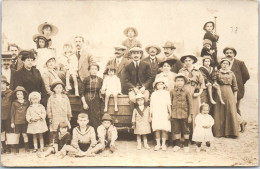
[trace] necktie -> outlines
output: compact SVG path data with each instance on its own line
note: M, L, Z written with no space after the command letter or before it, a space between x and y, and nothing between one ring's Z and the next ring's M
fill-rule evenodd
M78 51L77 54L78 59L80 59L80 51Z
M139 69L139 65L137 60L136 63L136 69Z

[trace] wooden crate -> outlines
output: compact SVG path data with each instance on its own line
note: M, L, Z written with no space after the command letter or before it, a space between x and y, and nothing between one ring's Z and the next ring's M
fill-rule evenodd
M114 100L112 96L111 98L110 96L108 109L107 114L108 112L111 116L116 127L118 127L119 131L121 129L130 129L132 125L131 120L132 122L132 112L129 105L131 105L128 103L130 103L128 95L119 95L118 98L118 110L116 113L114 110ZM71 123L72 126L76 126L78 125L73 123L75 123L76 123L77 115L83 110L81 101L80 97L77 97L73 95L68 95L71 104L72 114L74 119L71 121L72 125ZM104 102L102 102L101 105L101 117L103 116L104 112Z

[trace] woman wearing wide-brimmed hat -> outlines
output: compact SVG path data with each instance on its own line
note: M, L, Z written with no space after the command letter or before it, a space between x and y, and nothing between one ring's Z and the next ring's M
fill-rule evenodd
M38 26L38 32L46 37L48 41L48 46L51 46L52 44L52 42L51 37L55 36L58 32L58 28L54 25L50 23L46 22L43 23Z
M100 120L101 116L101 103L100 92L102 85L103 80L99 77L98 78L97 73L100 69L99 65L97 63L93 63L89 65L88 69L90 73L90 76L87 77L83 80L82 85L80 91L80 95L83 105L84 110L88 113L90 125L94 127L95 131L97 131L97 127L101 124Z
M184 67L178 72L184 74L188 81L185 85L185 88L189 91L192 96L193 106L192 110L193 118L193 122L191 126L191 134L192 132L195 124L194 121L196 116L199 112L200 98L201 93L202 95L203 90L205 87L205 85L203 77L199 69L195 68L194 64L196 63L198 59L197 58L193 53L194 52L187 52L187 53L183 55L180 59L183 64L184 62Z
M36 56L35 65L38 70L43 74L44 71L46 71L45 66L45 62L46 58L53 57L55 57L55 50L49 48L49 42L46 36L41 34L35 34L33 37L33 41L36 43L36 47L35 52L36 50Z
M176 63L177 60L172 58L167 58L167 59L159 63L159 66L162 70L162 72L156 75L155 81L158 78L165 77L166 79L165 83L167 84L167 90L170 91L173 89L174 89L174 79L176 75L177 74L171 71L172 65Z
M123 32L126 37L128 37L127 39L122 42L122 45L126 47L127 47L126 54L125 52L125 57L129 58L130 60L131 58L130 59L130 54L129 50L134 47L139 47L141 48L142 46L140 42L141 41L139 41L135 39L138 35L138 32L136 28L134 27L127 27Z

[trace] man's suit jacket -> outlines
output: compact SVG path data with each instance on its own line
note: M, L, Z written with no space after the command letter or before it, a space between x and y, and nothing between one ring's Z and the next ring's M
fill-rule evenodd
M234 73L237 81L238 86L238 90L237 99L239 100L243 98L244 96L245 91L244 86L244 85L247 81L248 80L250 79L250 76L247 68L244 62L236 59L234 59L233 66L232 64L231 71L235 72Z
M11 69L11 73L10 77L11 75L10 79L10 83L9 88L12 90L14 90L14 86L13 88L14 84L14 77L16 70L12 68L10 68ZM2 71L1 74L1 75L7 76L3 74L2 73Z
M139 66L138 74L137 74L139 81L141 84L141 85L145 87L145 89L149 90L149 86L150 88L152 81L153 83L152 78L151 69L149 64L143 61L140 61ZM125 84L128 91L130 89L136 87L137 83L136 78L136 68L134 62L132 61L131 63L127 65L125 71L126 75Z
M83 49L80 54L78 69L79 76L82 82L83 82L83 81L86 77L90 75L90 74L88 70L89 65L94 62L94 59L91 53L90 53L85 49Z
M158 74L159 70L159 63L162 61L156 57L155 58L155 63L151 63L151 61L150 56L147 57L142 60L143 61L149 64L151 68L151 72L153 80L154 81L155 80L155 76ZM149 88L152 89L152 82L151 85Z
M117 67L116 62L116 58L114 58L108 61L107 65L105 66L112 65L115 67L116 67L116 74L120 80L121 84L122 92L124 94L128 94L128 92L126 88L125 81L125 69L128 64L130 64L131 60L130 62L127 58L124 58L124 55L123 57L120 64ZM105 70L106 72L106 69Z

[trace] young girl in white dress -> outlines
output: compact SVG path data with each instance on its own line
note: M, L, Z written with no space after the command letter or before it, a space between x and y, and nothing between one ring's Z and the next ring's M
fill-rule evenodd
M208 152L210 148L210 142L213 141L212 127L214 124L214 120L210 114L209 116L209 111L210 109L208 104L203 103L200 108L200 114L197 115L195 119L195 127L192 140L196 142L197 147L196 151L200 153L201 145L204 141L205 142L207 147L206 150Z
M166 133L171 131L171 125L170 120L171 116L171 100L169 91L165 90L166 86L165 82L165 78L157 78L154 83L153 85L155 90L152 94L151 96L150 109L150 114L152 121L152 128L155 133L156 141L156 145L154 149L156 151L158 151L161 147L165 152L166 148L166 144L165 144L167 137L168 133ZM161 139L162 141L162 146L160 143Z
M29 100L31 104L28 108L27 111L26 115L26 119L28 122L28 124L27 133L33 135L33 140L34 148L33 152L37 152L38 146L38 142L37 138L39 135L40 145L40 151L43 151L44 147L44 144L43 133L47 131L48 129L45 118L46 118L46 111L43 105L41 103L40 105L41 96L39 92L31 92L29 96Z
M137 140L138 146L137 144L137 149L140 150L142 146L141 141L141 137L143 137L144 145L144 146L146 149L150 149L150 148L147 142L147 134L149 134L151 133L151 129L150 122L151 122L150 115L150 109L149 107L144 105L145 101L144 100L145 96L143 94L139 93L136 96L136 103L139 105L134 109L133 113L132 120L134 130L134 134L138 135L137 136Z

